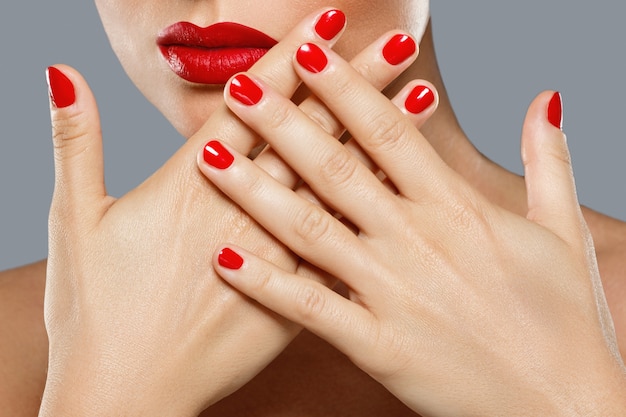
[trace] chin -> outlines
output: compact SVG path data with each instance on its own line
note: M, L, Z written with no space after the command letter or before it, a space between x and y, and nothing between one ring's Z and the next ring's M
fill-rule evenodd
M185 115L182 117L175 116L173 117L166 117L179 134L186 140L190 138L199 131L206 121L211 116L208 114L203 117L201 116L193 117L189 117L189 115Z
M217 107L223 103L223 99L222 86L218 89L196 89L190 93L180 94L173 94L166 97L160 97L155 100L149 100L165 117L180 134L186 139L188 139L201 129L203 125L207 122L215 111Z

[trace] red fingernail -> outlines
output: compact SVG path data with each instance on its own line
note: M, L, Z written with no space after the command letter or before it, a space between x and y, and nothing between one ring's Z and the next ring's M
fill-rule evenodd
M435 99L435 96L431 89L426 86L416 86L409 94L405 102L405 107L409 112L414 114L418 114L425 110L432 105Z
M560 92L555 92L552 97L550 101L548 106L547 117L550 123L554 126L562 130L563 119L562 98Z
M243 104L249 106L257 104L263 98L263 91L258 85L247 76L243 74L238 74L231 82L229 91L231 96Z
M218 258L218 262L220 266L233 270L237 270L241 268L244 262L243 258L231 249L227 248L223 248L219 253Z
M403 62L415 53L417 47L415 41L410 36L402 34L397 34L383 47L383 55L386 61L392 65L397 65Z
M330 10L322 15L315 26L315 31L322 39L326 40L330 40L336 37L339 33L344 27L346 22L346 17L344 13L339 10Z
M225 169L232 165L234 159L233 155L219 142L214 140L209 142L205 146L203 155L205 162L214 167L220 169Z
M296 59L300 65L310 72L314 73L318 73L324 70L328 63L328 60L324 52L315 44L308 43L301 46L296 53Z
M68 77L55 67L48 67L46 72L50 98L55 107L62 108L72 105L75 101L75 90L72 83Z

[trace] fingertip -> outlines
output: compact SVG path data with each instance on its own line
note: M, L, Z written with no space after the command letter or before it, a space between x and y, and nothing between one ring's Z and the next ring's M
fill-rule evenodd
M415 115L424 113L428 110L434 111L434 107L436 107L439 99L438 94L433 85L425 81L421 80L415 82L414 85L409 85L409 90L404 101L404 109L410 113Z
M104 182L104 174L100 120L95 99L83 77L73 68L66 65L57 64L46 68L52 127L52 136L55 158L55 199L60 199L65 202L66 209L84 213L83 218L99 211L90 203L101 202L106 193Z
M552 125L560 130L564 129L563 128L563 110L562 97L559 92L554 92L548 104L547 111L546 110L548 120Z
M224 89L224 98L228 106L233 100L239 105L246 107L256 106L262 99L264 95L262 84L251 74L246 73L238 73L231 78Z
M439 102L439 96L436 87L431 83L425 80L415 80L408 83L396 96L392 101L401 111L413 120L415 125L419 127L434 113L438 106Z
M222 267L226 269L233 270L240 270L244 263L244 258L236 250L231 247L226 246L219 250L217 254L217 264Z
M341 10L335 9L331 9L323 12L314 25L314 31L320 38L326 41L331 41L339 37L345 28L347 21L346 15Z
M319 46L313 43L305 43L298 48L295 55L295 62L309 73L316 74L323 71L328 67L329 61L326 52Z
M202 161L212 167L220 170L224 170L230 167L233 163L235 159L233 153L226 148L221 142L215 139L213 139L206 143L201 152L201 161Z
M73 67L63 64L55 64L46 68L45 73L51 107L54 111L64 109L71 110L72 106L77 107L83 107L90 104L88 100L92 97L87 83L83 76Z
M249 254L237 246L230 243L224 243L215 250L212 261L213 267L218 276L231 286L239 291L245 292L247 286L244 284L249 283L245 278L248 262Z
M553 91L544 91L534 99L529 108L524 124L522 136L522 157L524 165L527 193L528 213L527 217L539 224L550 229L563 237L569 236L572 230L577 230L576 226L580 220L580 207L578 202L570 155L565 136L561 129L563 116L562 100L560 93Z
M383 57L386 62L391 65L396 66L410 62L409 59L411 58L415 59L419 52L418 44L412 36L406 33L396 33L392 34L383 47L381 51Z
M553 144L552 141L565 141L565 136L562 130L563 110L562 101L562 97L560 93L552 90L546 90L537 95L530 104L524 121L522 132L522 158L525 163L530 158L537 158L536 152L543 148L543 146Z
M73 82L70 79L62 70L54 66L51 66L46 69L46 80L47 80L49 96L51 105L56 108L63 108L71 106L75 102L76 98L75 90Z

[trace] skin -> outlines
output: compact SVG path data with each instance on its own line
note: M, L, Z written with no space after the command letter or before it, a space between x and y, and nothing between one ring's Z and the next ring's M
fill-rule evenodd
M228 236L246 235L262 249L276 255L276 261L288 268L298 267L293 256L249 220L190 167L195 164L195 148L205 137L229 137L245 152L250 152L255 139L236 118L222 110L216 110L205 124L153 177L118 201L106 195L103 184L100 129L94 99L81 76L64 65L59 69L69 77L77 92L76 103L66 108L51 107L57 163L55 191L51 210L50 231L50 255L47 273L45 319L50 345L48 377L40 415L55 415L59 412L94 415L164 413L195 415L241 386L268 364L291 340L300 329L253 304L223 284L209 266L210 254L216 243ZM273 85L289 97L298 83L290 63L296 46L317 36L310 30L319 13L305 18L257 66L260 72L269 64L286 70ZM412 63L416 52L397 65L390 65L381 57L381 48L396 32L387 33L353 59L352 64L361 69L373 84L383 87ZM337 124L315 100L305 100L299 105L329 127ZM320 402L318 397L312 401L314 411L328 406L342 413L359 413L370 404L364 402L355 407L350 403L338 410L336 403ZM260 165L272 164L271 155L265 154L256 159ZM373 402L376 407L389 410L385 402ZM174 199L171 190L185 190ZM154 368L154 358L165 358ZM76 387L65 381L82 381ZM210 412L220 412L219 407L212 407ZM258 406L259 413L270 409ZM171 341L178 341L173 352ZM249 402L259 397L247 396Z
M334 350L309 333L302 332L282 355L240 391L210 408L205 415L243 414L250 415L270 415L286 409L295 415L415 415L398 401ZM2 274L2 317L12 317L2 321L0 340L24 340L1 350L2 362L13 365L5 367L5 378L12 383L0 385L12 389L0 398L4 410L15 410L10 415L35 415L45 378L46 349L42 316L43 272L45 265L38 264ZM422 39L420 59L388 90L391 95L410 78L423 78L434 81L441 98L439 110L423 128L423 132L446 162L462 175L491 201L513 211L523 213L526 209L525 187L522 180L487 161L473 148L458 126L448 102L438 72L429 32ZM160 69L156 51L144 66L149 73L147 80L162 81L142 84L136 79L143 77L131 68L132 54L126 60L120 53L128 42L121 42L124 33L120 28L137 27L136 22L117 21L113 12L116 2L98 2L98 6L112 42L130 76L148 97L184 135L190 136L199 129L209 115L218 112L221 91L217 89L199 89L180 81L164 67ZM600 268L618 329L618 335L623 335L624 317L622 303L624 291L623 276L624 224L585 209L586 217L595 239ZM358 50L352 47L360 38L365 43L391 27L407 28L418 36L425 27L424 7L415 20L424 23L417 28L402 20L399 13L386 21L380 32L365 38L357 36L342 38L336 49L349 58ZM354 19L352 12L359 15L358 1L336 5L342 7L356 24L354 30L369 34L373 16L381 17L381 10L374 10L368 20L364 15ZM214 2L206 8L217 16L250 24L277 38L282 37L270 29L238 19L238 14L226 5L220 11ZM190 18L182 16L161 22L145 31L151 35L138 35L146 49L155 32L173 21ZM142 9L141 2L126 3L125 9L149 14L150 8ZM194 156L202 141L192 139L185 157ZM232 123L214 121L210 129L231 129ZM26 313L16 315L12 305L22 305ZM294 18L288 27L282 19L280 26L285 32L298 20ZM231 141L240 150L246 149L238 138ZM202 188L198 194L205 198L212 191ZM201 5L190 6L190 11L200 14ZM310 1L300 9L294 7L289 10L309 10ZM398 2L398 12L407 6L407 2ZM223 206L225 213L233 210L232 206ZM141 13L125 13L120 15L137 16ZM161 179L173 172L164 170ZM176 11L170 11L166 16L176 16ZM31 364L35 369L31 371L25 364ZM174 158L183 159L182 153ZM24 324L17 327L17 320ZM270 170L276 165L268 164Z
M241 23L259 30L279 41L305 15L329 4L323 1L293 1L275 0L265 1L261 4L250 1L185 2L165 1L155 2L143 0L124 1L120 0L96 0L95 2L112 46L128 75L143 93L185 137L189 137L201 127L222 99L222 90L220 86L202 87L183 81L170 71L155 45L155 38L162 29L178 21L189 21L203 27L216 22L229 21ZM349 30L336 46L336 50L348 59L389 29L398 28L408 31L419 39L426 28L428 17L428 2L423 0L362 1L341 0L331 4L349 16Z
M547 107L554 92L543 93L532 103L524 128L522 149L528 193L528 212L525 219L489 203L440 160L400 107L412 86L391 103L355 75L339 57L326 49L329 63L322 72L311 72L295 64L303 81L333 110L363 148L387 175L389 183L383 184L339 144L297 110L292 103L259 82L265 96L257 105L243 105L226 94L228 106L265 138L298 172L322 200L342 214L353 227L349 228L328 213L272 180L245 157L235 154L234 164L226 168L201 161L202 171L284 243L315 265L340 278L350 289L347 299L312 281L283 271L245 251L242 267L221 263L217 255L215 266L230 283L263 304L310 329L335 346L411 408L425 415L622 415L625 411L626 369L620 359L613 327L601 288L592 244L578 204L564 134L546 119ZM267 123L267 114L289 114L281 124ZM336 94L347 81L357 94ZM299 132L302 141L295 144L289 137ZM382 122L393 129L378 129Z

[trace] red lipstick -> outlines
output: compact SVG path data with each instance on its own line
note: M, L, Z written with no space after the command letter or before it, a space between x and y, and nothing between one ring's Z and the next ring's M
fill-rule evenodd
M191 23L185 22L178 22L164 29L158 36L157 43L161 52L172 71L182 78L190 82L204 84L224 84L236 73L246 71L277 43L273 38L255 29L237 23L227 22L217 23L205 28L201 28Z

